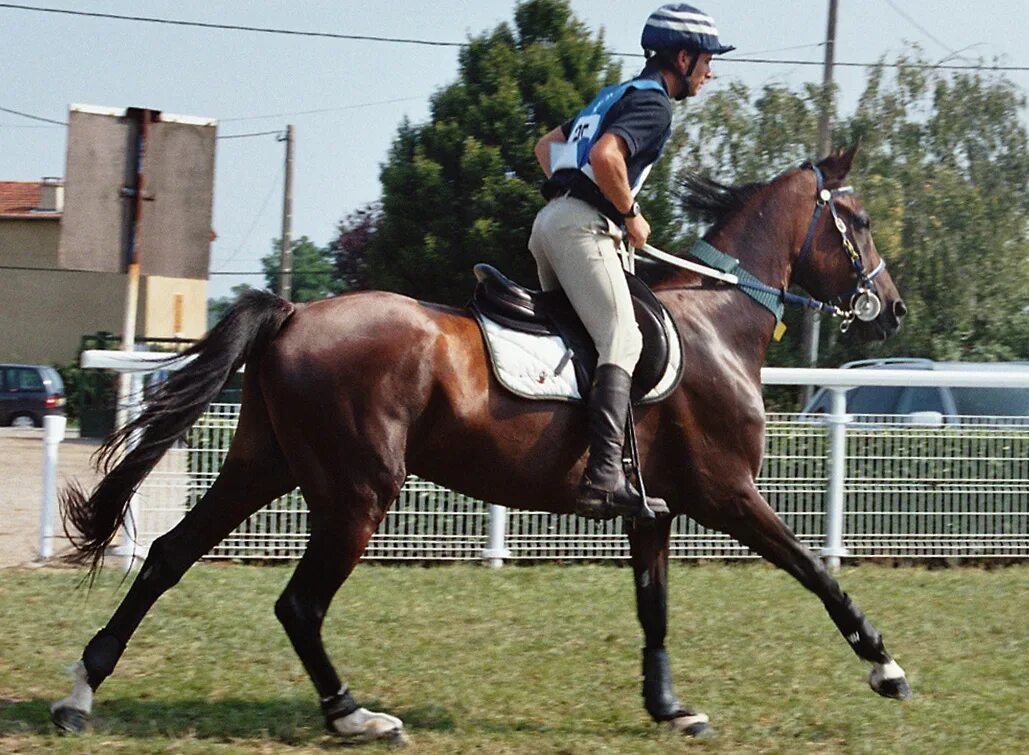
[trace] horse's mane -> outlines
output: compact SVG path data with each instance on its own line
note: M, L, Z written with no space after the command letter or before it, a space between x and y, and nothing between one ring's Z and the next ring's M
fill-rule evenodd
M695 221L715 225L721 224L742 208L758 191L767 186L767 182L756 182L735 186L727 185L697 173L687 172L682 179L677 195L686 213Z

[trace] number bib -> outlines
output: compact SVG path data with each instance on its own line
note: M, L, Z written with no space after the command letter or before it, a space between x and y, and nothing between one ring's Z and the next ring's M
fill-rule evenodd
M622 98L629 89L650 89L665 91L659 82L648 79L639 79L603 88L595 99L576 116L566 142L551 144L550 165L552 173L564 169L579 169L593 181L593 172L589 165L589 153L599 136L602 122L610 108ZM649 166L642 173L636 185L632 187L635 196L649 171Z

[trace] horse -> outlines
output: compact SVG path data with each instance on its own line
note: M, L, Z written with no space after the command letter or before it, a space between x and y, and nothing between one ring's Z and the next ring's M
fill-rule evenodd
M410 472L476 498L515 508L570 514L587 447L586 411L581 404L521 399L502 389L491 372L481 333L469 311L377 291L356 292L297 306L268 292L245 294L205 338L184 352L195 359L161 386L140 416L110 438L100 456L107 473L89 497L74 485L62 493L62 512L79 560L95 573L126 514L131 495L160 457L197 419L229 377L246 362L238 427L223 466L210 489L176 526L154 541L133 583L107 624L92 637L75 666L72 694L52 706L52 721L63 730L81 733L88 725L94 694L114 668L146 612L191 566L257 509L299 486L309 507L310 542L273 609L316 689L327 728L349 742L406 737L400 718L361 707L339 677L322 644L322 624L330 602L354 568ZM911 693L903 670L886 649L881 635L816 556L803 546L760 494L755 482L763 458L765 421L759 372L777 320L736 288L676 267L667 269L652 287L680 330L685 375L668 399L638 408L634 418L641 468L649 492L666 499L672 515L626 525L642 636L643 704L653 721L694 737L711 733L710 718L676 698L666 648L669 538L673 516L684 515L730 536L792 576L822 601L832 621L859 658L872 665L867 683L884 697L905 698ZM761 182L735 187L700 178L693 180L689 200L714 220L703 239L740 263L758 281L782 295L792 282L845 317L851 338L884 339L897 331L907 310L871 238L868 215L845 183L857 145ZM869 294L874 289L872 312L844 308Z

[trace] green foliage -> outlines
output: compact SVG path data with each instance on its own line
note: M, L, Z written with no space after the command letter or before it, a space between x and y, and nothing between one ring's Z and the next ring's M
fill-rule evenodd
M873 220L875 241L908 305L910 313L900 334L884 344L854 345L839 337L835 321L824 320L819 362L825 366L871 355L913 355L938 359L991 360L1029 359L1029 147L1024 119L1026 99L1015 84L991 71L949 73L918 67L926 62L917 49L898 69L871 68L857 111L847 117L836 112L835 95L812 83L796 89L773 83L754 91L738 81L697 101L677 105L676 125L666 158L657 164L641 198L653 228L652 242L665 249L682 250L704 230L676 207L677 180L683 171L700 171L732 184L767 179L816 155L817 123L824 103L833 114L835 145L862 141L852 180ZM602 86L622 77L603 47L603 35L594 36L573 16L566 0L528 0L517 5L514 22L473 37L461 52L459 78L433 96L430 123L402 123L382 171L382 215L365 244L368 282L373 286L456 304L465 302L471 287L470 267L479 260L496 264L522 283L535 283L535 268L525 248L534 214L542 202L536 189L542 177L531 150L537 138L576 112ZM790 335L769 351L769 365L801 365L801 310L791 307L784 316Z
M217 322L221 320L236 301L244 292L254 288L245 282L232 287L230 296L208 299L208 316L207 320L208 328L213 327Z
M336 279L334 261L329 248L318 247L305 235L291 242L292 256L292 290L290 299L294 302L306 302L328 297L340 292L342 288L341 283ZM277 292L281 289L280 275L281 267L281 240L273 240L273 252L261 259L268 289Z
M376 287L399 291L413 296L456 304L466 301L472 286L471 266L480 261L494 264L524 284L536 284L535 266L526 249L532 221L542 202L538 189L543 177L532 150L538 138L577 112L603 86L618 80L621 72L605 50L602 34L592 35L573 15L567 0L529 0L516 6L513 27L505 23L471 38L460 54L458 80L433 95L431 121L421 125L402 122L381 175L383 187L382 218L368 250L369 281Z
M1026 100L1015 84L993 73L975 72L950 75L903 66L891 79L880 68L872 71L857 113L845 126L845 135L863 140L855 177L874 222L875 240L911 310L900 336L883 345L882 353L977 361L1029 359L1029 219L1029 141L1023 119ZM925 62L919 56L901 63Z
M724 183L741 184L767 179L815 155L821 97L820 88L810 85L798 93L778 84L768 84L755 93L743 82L733 81L724 89L680 105L686 112L677 115L672 147L675 151L677 166L671 177L674 185L684 172L696 172L711 176ZM773 366L796 366L803 363L801 338L803 313L799 308L787 307L784 316L788 336L768 351L766 362ZM676 211L668 221L670 226L678 229L679 243L672 248L685 249L705 228L688 215ZM792 388L766 388L766 396L774 407L782 405L795 393Z
M913 66L927 63L917 53L892 74L882 68L872 68L856 113L848 117L835 116L834 144L862 143L851 177L872 220L875 242L910 309L901 334L884 343L856 345L839 338L835 322L824 320L819 363L829 366L864 356L906 355L976 361L1029 359L1029 149L1024 121L1025 98L1013 83L992 72L949 74ZM681 119L676 138L678 170L700 171L730 184L764 180L815 155L821 88L809 84L799 92L771 84L756 93L737 81L726 89L708 96L700 108ZM801 365L800 310L788 307L785 320L792 335L768 352L769 365ZM688 238L702 230L685 217L678 218Z

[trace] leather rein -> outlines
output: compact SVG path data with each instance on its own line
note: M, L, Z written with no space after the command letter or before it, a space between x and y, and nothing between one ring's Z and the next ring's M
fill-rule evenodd
M649 245L644 246L640 251L660 262L693 271L735 286L777 316L777 324L781 324L782 305L786 303L798 305L841 318L841 331L846 332L855 319L866 322L876 319L883 309L873 280L885 270L886 264L884 259L870 272L866 272L860 255L848 234L847 226L840 217L833 201L835 197L854 193L853 187L846 186L831 190L824 187L824 178L820 169L814 165L807 165L815 173L817 185L814 211L796 264L800 265L809 254L816 229L824 208L828 206L835 226L841 237L842 249L849 259L857 277L857 284L853 289L824 302L811 297L798 295L763 283L740 266L738 260L722 253L703 240L698 240L688 252L706 265L698 265L666 253ZM849 298L848 306L844 309L843 304Z

